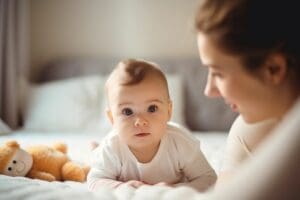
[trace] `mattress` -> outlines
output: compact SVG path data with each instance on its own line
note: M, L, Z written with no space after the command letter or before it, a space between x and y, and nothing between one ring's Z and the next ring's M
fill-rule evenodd
M136 191L131 188L120 188L113 190L105 188L102 190L95 192L88 191L86 183L81 183L69 181L63 182L49 182L21 177L11 177L0 175L0 199L81 199L94 199L101 197L101 199L124 199L125 195L132 197L136 196L138 191L144 190L153 192L162 191L166 192L171 188L151 187L144 187ZM50 145L56 142L65 142L68 147L68 154L71 159L80 162L89 164L89 158L91 150L91 142L95 141L99 142L102 138L99 134L88 132L63 132L65 133L53 132L42 133L36 132L32 132L25 130L20 130L8 135L4 135L0 136L0 141L1 145L8 140L16 140L23 147L34 144L46 144ZM200 141L200 147L217 174L220 168L225 145L226 134L222 132L192 132ZM179 191L184 190L188 191L193 190L190 188L180 189L178 188Z

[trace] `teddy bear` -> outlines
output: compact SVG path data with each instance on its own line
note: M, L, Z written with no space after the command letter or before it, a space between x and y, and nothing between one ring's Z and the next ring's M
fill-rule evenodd
M67 155L67 148L66 144L62 143L57 143L52 147L45 145L37 145L29 147L25 150L21 148L17 141L14 140L6 142L4 146L0 147L0 173L5 175L12 176L24 176L35 179L39 179L49 181L72 181L85 182L87 174L89 170L89 166L83 166L70 160Z

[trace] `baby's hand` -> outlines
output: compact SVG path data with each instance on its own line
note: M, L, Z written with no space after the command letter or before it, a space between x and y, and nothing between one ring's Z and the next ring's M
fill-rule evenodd
M123 183L126 185L130 186L134 188L138 188L143 185L147 185L145 183L140 181L134 180L130 180L130 181Z
M168 183L164 182L160 182L154 185L157 186L163 186L172 187L172 185Z
M89 145L90 152L91 151L95 149L99 146L99 143L95 141L91 141Z

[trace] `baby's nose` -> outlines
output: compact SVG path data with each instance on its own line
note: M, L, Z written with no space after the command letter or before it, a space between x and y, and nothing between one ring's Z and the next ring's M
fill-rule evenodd
M147 120L141 117L137 117L136 121L135 122L135 126L137 127L142 126L146 126L148 124Z

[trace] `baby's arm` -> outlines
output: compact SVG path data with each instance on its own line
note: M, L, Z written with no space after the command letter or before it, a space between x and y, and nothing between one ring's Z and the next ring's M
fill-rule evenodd
M135 188L139 187L146 184L140 181L135 180L131 180L126 182L124 182L117 180L120 174L121 168L121 163L117 148L110 140L105 140L101 144L97 144L93 147L96 147L92 153L91 159L91 163L92 167L87 177L88 188L93 191L95 191L102 187L116 188L122 185L126 185Z
M93 191L95 191L100 188L106 187L115 188L122 184L123 182L115 180L111 178L106 178L103 176L103 172L102 172L95 168L92 168L89 173L87 178L88 188Z
M94 191L100 188L105 187L115 188L122 184L123 182L116 180L119 175L121 169L121 165L120 160L117 153L116 152L109 142L103 141L104 142L99 146L92 152L91 159L91 169L88 174L87 179L88 188L93 191Z
M182 169L181 169L184 175L187 180L186 182L176 183L171 183L161 182L154 185L160 186L175 187L182 186L186 186L191 187L195 189L200 192L204 192L205 191L215 184L217 177L217 176L213 168L210 166L202 152L198 148L190 151L190 156L184 155L186 156L181 156L181 161Z
M148 185L146 183L139 181L135 180L131 180L126 182L125 182L121 185L126 185L134 188L138 188L143 185Z
M99 175L96 169L92 169L88 177L88 186L89 190L94 191L98 190L100 188L107 187L112 188L116 188L122 185L126 185L135 188L137 188L143 185L145 185L145 183L136 180L132 180L125 182L119 181L114 179L108 178L99 177Z
M217 180L217 176L214 170L209 164L202 152L201 153L200 149L193 152L186 161L186 162L183 168L183 172L188 181L188 182L183 183L179 183L174 186L177 186L184 185L192 187L196 189L201 192L202 192L208 189L215 184L216 180Z

